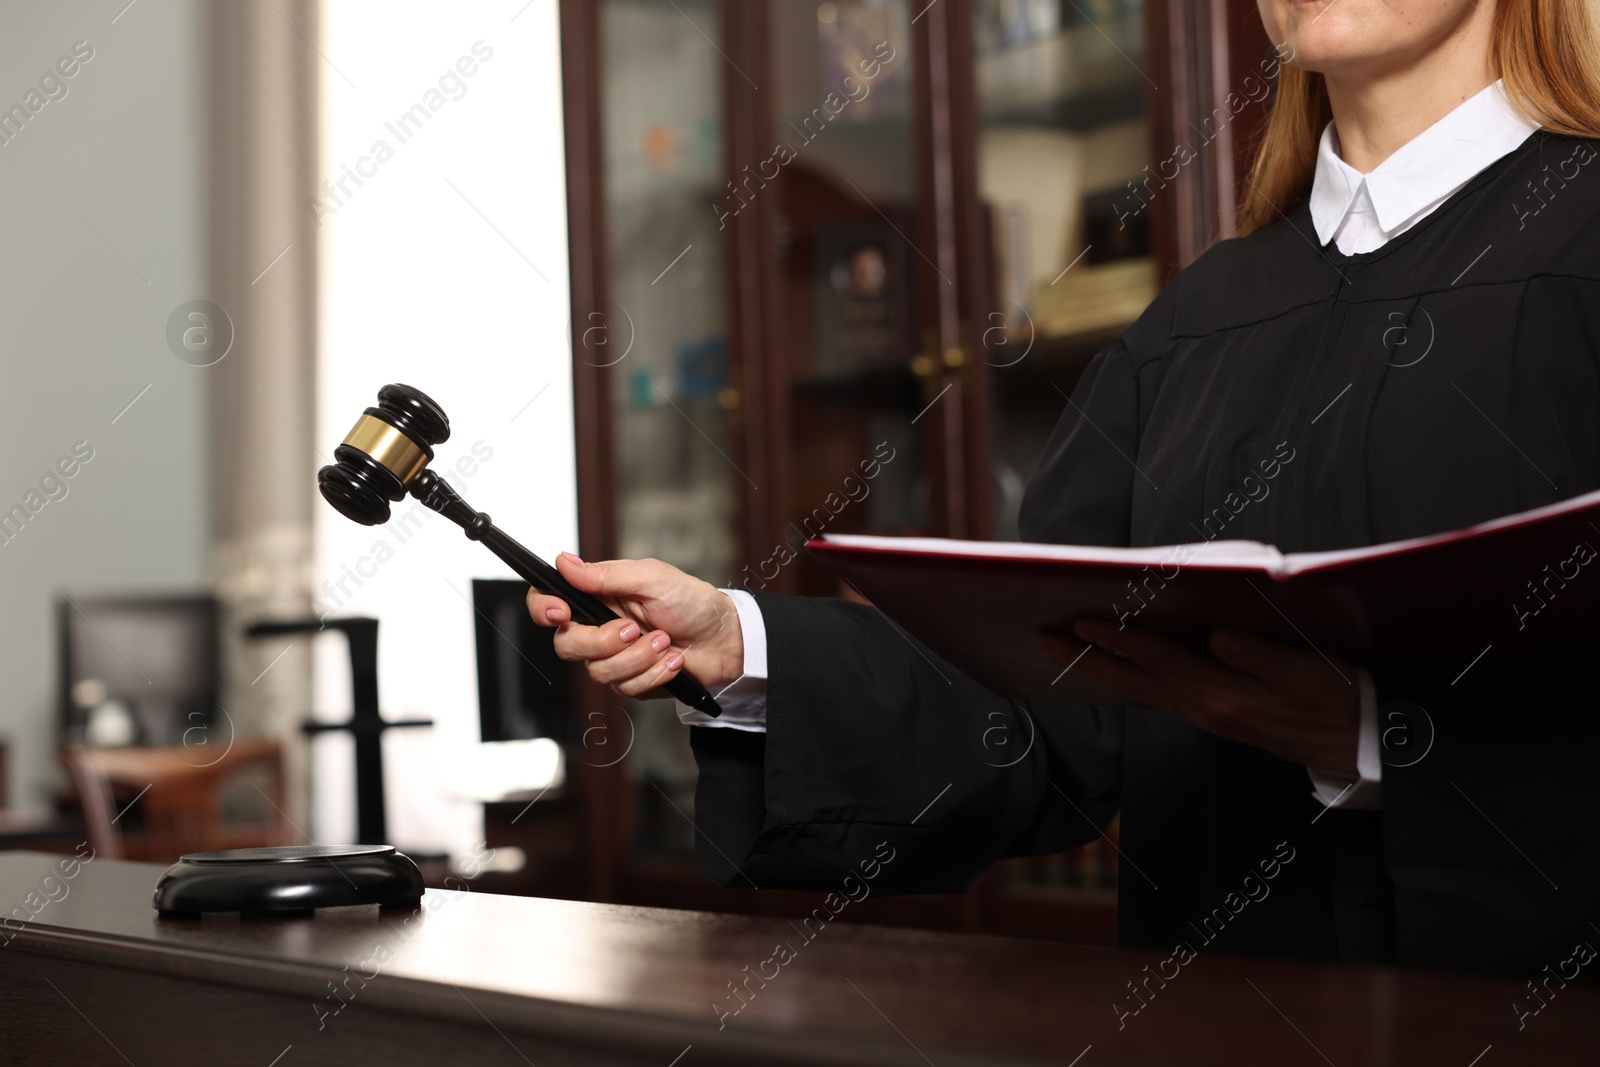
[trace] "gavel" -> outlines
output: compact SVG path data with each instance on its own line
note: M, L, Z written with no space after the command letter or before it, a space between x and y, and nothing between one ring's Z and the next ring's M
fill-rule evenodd
M334 453L336 463L320 468L317 481L323 497L344 516L367 527L389 521L391 501L400 501L408 494L462 528L469 539L482 542L521 577L542 592L565 600L575 621L595 627L621 617L596 598L571 586L559 571L495 526L488 515L472 509L443 478L427 467L434 457L433 446L449 440L449 419L436 402L415 387L392 383L379 390L377 407L368 407ZM663 686L673 697L711 716L720 716L720 708L709 692L685 670Z

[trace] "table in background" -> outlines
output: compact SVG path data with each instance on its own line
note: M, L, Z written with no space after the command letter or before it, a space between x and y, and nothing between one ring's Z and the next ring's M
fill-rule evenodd
M0 810L0 853L20 849L61 854L72 854L85 840L85 832L80 818L73 814L59 812L27 813ZM2 911L7 911L15 904L8 904Z

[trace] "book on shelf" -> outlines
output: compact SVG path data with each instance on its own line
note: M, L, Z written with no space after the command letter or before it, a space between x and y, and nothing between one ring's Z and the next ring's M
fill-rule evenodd
M1093 265L1079 262L1053 285L1040 285L1030 306L1034 327L1043 337L1069 336L1124 326L1136 320L1159 292L1154 259L1146 256Z

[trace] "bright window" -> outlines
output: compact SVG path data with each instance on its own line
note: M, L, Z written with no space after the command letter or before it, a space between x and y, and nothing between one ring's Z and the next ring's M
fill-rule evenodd
M433 464L509 533L546 558L576 543L566 228L557 18L555 0L468 2L332 0L327 6L322 199L308 208L320 216L323 247L322 336L316 445L327 456L386 382L409 383L434 396L451 418L453 433ZM456 787L480 759L470 580L513 576L486 549L408 499L387 526L362 528L327 508L318 508L316 585L324 608L380 618L380 701L386 718L432 717L435 729L389 731L385 744L389 838L402 847L460 853L481 839L481 808ZM353 759L347 734L313 742L313 837L330 842L354 838ZM317 717L342 720L350 706L347 659L338 637L317 642ZM399 518L415 505L427 521L401 530Z

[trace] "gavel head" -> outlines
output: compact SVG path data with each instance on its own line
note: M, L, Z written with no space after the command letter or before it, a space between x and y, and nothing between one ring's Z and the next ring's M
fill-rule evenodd
M379 390L377 407L368 407L334 453L335 463L319 469L318 484L323 497L344 516L364 525L377 525L390 519L390 501L402 501L410 484L434 458L432 446L449 440L449 419L435 402L419 390L403 384L389 384Z

